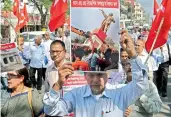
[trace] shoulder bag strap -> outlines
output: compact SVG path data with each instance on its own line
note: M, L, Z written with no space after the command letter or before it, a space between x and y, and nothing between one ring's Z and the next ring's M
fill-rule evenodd
M32 113L32 117L34 117L32 105L32 88L29 88L28 95L28 100L30 108Z

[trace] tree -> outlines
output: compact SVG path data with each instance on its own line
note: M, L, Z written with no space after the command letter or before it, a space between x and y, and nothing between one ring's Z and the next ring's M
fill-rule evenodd
M11 0L5 0L4 3L3 8L2 6L2 11L12 11L12 5L13 7Z
M29 0L34 3L35 6L38 10L41 16L41 19L42 29L45 28L46 28L46 23L49 10L52 3L52 0Z
M47 26L46 27L47 17L49 12L50 6L51 8L52 2L54 0L29 0L34 3L35 6L38 10L41 16L41 20L42 28L46 28ZM70 13L70 0L67 1L69 1L68 4L68 8L69 8L66 14L68 16L66 16L67 18Z

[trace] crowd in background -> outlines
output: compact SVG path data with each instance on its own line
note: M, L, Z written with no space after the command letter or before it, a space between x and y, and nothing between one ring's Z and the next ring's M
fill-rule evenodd
M18 77L18 78L13 85L13 79L8 80L8 87L16 87L16 94L15 91L11 95L15 95L20 93L25 94L25 92L29 92L31 87L34 89L33 93L32 102L31 106L35 116L43 116L43 96L42 87L43 79L45 84L45 90L49 92L49 89L53 87L54 83L58 81L58 71L63 64L67 61L66 56L66 44L59 40L52 41L49 36L49 32L45 32L44 39L40 36L36 36L34 44L28 47L24 45L24 41L23 37L19 37L17 42L18 46L19 53L21 57L26 68L29 69L29 73L25 68L21 71L11 72L6 75L9 77ZM137 59L147 66L147 74L149 81L149 89L147 89L141 97L137 99L135 103L129 106L125 112L125 117L151 117L155 114L160 112L162 106L162 102L160 97L166 97L168 92L167 87L169 67L169 58L171 47L171 39L168 39L167 43L161 47L154 50L145 64L145 62L148 57L148 54L145 49L145 43L148 36L148 32L146 28L142 31L138 31L136 27L136 29L129 32L134 42L135 48L137 55ZM121 48L120 51L120 61L119 58L119 52L115 49L110 48L108 44L105 43L101 45L100 49L96 48L92 49L88 47L81 47L73 46L71 47L74 54L72 54L73 63L72 64L75 70L101 71L112 69L119 69L118 73L119 72L123 74L118 84L123 84L127 85L133 80L132 75L133 68L131 65L129 55L125 49ZM7 93L8 91L4 88L5 84L2 78L1 79L2 87L5 89L1 95L4 96L1 101L2 109L2 113L6 116L20 116L24 113L29 115L33 114L32 111L16 113L23 109L17 110L16 109L19 105L20 107L22 102L27 104L26 109L30 108L30 102L28 105L27 100L23 100L27 97L27 95L17 96L11 100L7 100L10 96L11 93ZM30 79L32 85L28 85L27 79ZM127 30L122 30L122 32L127 32ZM16 101L17 103L15 106L13 105ZM18 89L21 92L17 92ZM27 99L30 99L29 95ZM6 100L9 103L5 103ZM120 86L123 87L124 85Z
M118 69L119 53L117 49L113 47L110 47L110 45L106 43L103 43L100 47L99 49L95 48L91 48L86 46L81 47L72 45L72 60L74 65L74 69L76 70L89 71L105 71L111 69Z

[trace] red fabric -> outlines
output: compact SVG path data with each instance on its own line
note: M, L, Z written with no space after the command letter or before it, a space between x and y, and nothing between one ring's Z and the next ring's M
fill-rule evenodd
M81 61L76 61L72 63L72 65L75 71L76 70L89 71L90 70L89 65L87 62Z
M15 16L18 16L19 10L19 1L18 0L14 0L13 13Z
M148 38L146 42L146 45L145 46L147 51L150 52L150 50L154 41L156 35L160 24L162 20L163 17L164 19L164 20L159 33L158 37L154 46L153 50L163 45L167 42L168 37L168 33L170 29L171 25L171 9L170 4L171 6L171 0L163 0L162 2L162 6L164 7L160 7L160 9L157 14L152 24L151 30L150 30Z
M102 30L103 29L96 29L93 31L93 35L94 34L104 43L107 36Z
M154 9L153 14L156 15L157 13L158 8L159 10L159 6L156 0L154 0L154 7L153 11Z
M18 19L18 22L15 29L16 32L20 30L21 28L27 24L28 20L28 15L27 11L26 4L24 4L24 7L19 9L19 7L18 7L16 12L15 12ZM14 14L14 11L13 12Z
M67 0L53 0L53 2L50 10L51 16L49 24L49 27L50 31L55 31L55 29L59 28L61 26L65 23L65 13L67 12L68 8Z

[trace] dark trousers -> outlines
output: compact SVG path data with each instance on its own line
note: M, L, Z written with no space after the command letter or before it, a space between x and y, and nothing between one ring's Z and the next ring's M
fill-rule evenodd
M42 75L45 82L46 72L46 68L42 68L43 72L42 70Z
M34 88L37 88L39 90L41 90L42 84L42 68L36 68L30 67L30 71L29 69L30 73L30 78L32 82ZM36 82L35 74L37 70L37 80ZM38 87L36 87L36 86L37 86Z
M91 67L91 71L96 71L96 67Z
M153 81L157 88L159 93L167 93L167 86L168 78L169 66L169 62L164 62L166 63L161 63L159 66L158 70L156 72L155 71L153 75L154 75Z

